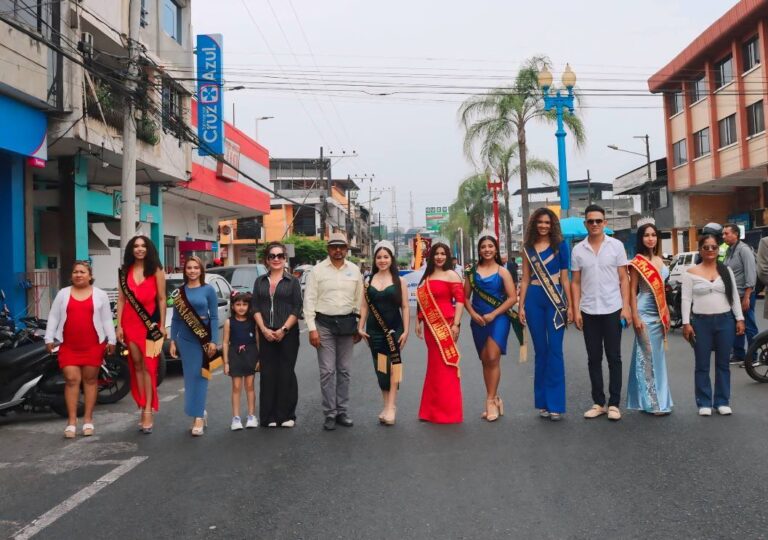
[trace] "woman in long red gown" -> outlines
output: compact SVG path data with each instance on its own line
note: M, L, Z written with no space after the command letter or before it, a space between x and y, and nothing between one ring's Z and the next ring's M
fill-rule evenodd
M134 308L128 302L120 288L117 307L117 339L128 347L131 359L129 363L132 395L140 410L140 427L144 433L151 433L153 428L153 411L158 411L157 380L159 356L146 356L147 328ZM122 269L125 273L128 287L133 293L137 300L157 323L159 331L165 336L166 292L165 275L160 263L158 252L151 240L145 236L136 236L129 241L126 247Z
M436 243L430 250L427 260L427 267L417 292L419 303L416 327L416 336L425 339L428 352L427 366L419 414L420 420L438 423L460 423L463 419L463 413L459 366L459 355L457 345L464 300L462 279L450 266L451 255L449 247L442 243Z

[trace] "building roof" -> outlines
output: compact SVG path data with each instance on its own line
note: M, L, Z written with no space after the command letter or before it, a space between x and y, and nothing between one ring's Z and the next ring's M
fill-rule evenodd
M588 186L593 189L598 189L602 191L612 191L613 187L611 183L598 182L584 179L569 181L568 184L569 188L587 188ZM554 193L559 193L559 188L558 184L553 186L545 186L528 188L528 194ZM521 192L520 188L512 194L520 196Z
M756 27L756 22L760 17L768 15L768 0L742 0L705 30L665 66L648 80L649 90L653 93L663 92L671 87L680 87L681 75L685 75L687 70L701 70L706 58L711 54L726 48L734 37Z

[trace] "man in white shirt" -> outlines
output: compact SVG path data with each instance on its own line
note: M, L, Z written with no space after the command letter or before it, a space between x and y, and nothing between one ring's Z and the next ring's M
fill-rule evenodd
M348 415L350 368L353 357L353 346L361 339L357 332L357 318L362 298L362 278L358 267L346 259L348 248L346 237L341 233L332 233L327 245L329 257L316 265L308 276L304 297L304 316L309 332L309 343L317 349L320 375L325 430L334 430L336 425L351 427L354 423Z
M620 351L622 326L626 327L630 320L628 262L623 244L619 241L605 235L605 211L599 205L589 205L585 211L585 222L589 235L574 247L572 254L572 297L575 308L575 323L578 329L583 331L587 353L593 406L584 414L584 418L595 418L607 412L609 420L621 420L621 413L619 407L621 398L622 368ZM609 374L609 396L607 409L603 383L602 363L603 349L608 362Z

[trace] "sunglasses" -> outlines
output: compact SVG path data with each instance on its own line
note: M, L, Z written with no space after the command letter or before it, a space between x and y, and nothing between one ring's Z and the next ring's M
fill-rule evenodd
M585 220L588 225L601 225L604 221L604 219L589 219Z
M717 251L719 250L719 246L713 245L703 245L700 249L704 251Z
M329 248L327 249L347 250L347 246L345 245L332 245L327 247Z
M271 253L267 255L267 259L270 260L276 260L274 259L284 260L285 258L285 253Z

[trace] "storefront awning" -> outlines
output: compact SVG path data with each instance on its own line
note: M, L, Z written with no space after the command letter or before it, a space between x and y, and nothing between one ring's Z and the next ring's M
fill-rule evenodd
M44 113L25 104L4 95L0 95L0 117L5 128L0 130L0 150L8 151L39 160L47 160L47 145L46 141L47 125L47 118Z

